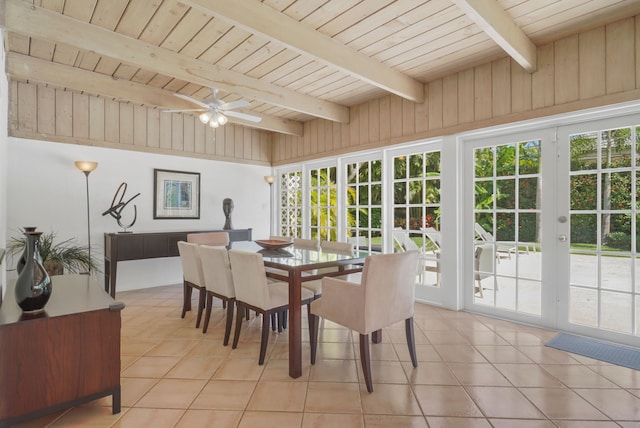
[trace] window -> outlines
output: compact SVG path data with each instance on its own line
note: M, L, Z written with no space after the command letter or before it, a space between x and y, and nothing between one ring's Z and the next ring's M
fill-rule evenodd
M348 240L354 243L357 248L380 252L382 248L382 160L376 160L345 164L346 190L346 235Z
M309 179L309 219L310 237L311 239L335 241L337 237L337 198L336 175L336 166L331 167L310 169L308 173Z

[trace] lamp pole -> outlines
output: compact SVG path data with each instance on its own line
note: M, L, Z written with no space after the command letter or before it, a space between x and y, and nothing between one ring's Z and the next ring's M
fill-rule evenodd
M269 212L269 220L270 232L270 236L274 235L273 231L273 227L272 216L273 215L272 210L273 189L272 186L274 182L276 177L272 175L266 175L268 176L264 176L265 181L269 184L270 191Z
M98 162L86 161L76 161L75 164L78 169L84 173L86 181L86 194L87 216L87 232L88 250L89 260L91 260L91 242L90 235L91 237L90 226L90 210L89 187L89 174L98 167ZM89 268L89 274L91 269Z

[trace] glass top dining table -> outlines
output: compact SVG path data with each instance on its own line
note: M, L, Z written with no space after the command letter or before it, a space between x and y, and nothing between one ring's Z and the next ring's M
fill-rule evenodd
M289 375L293 378L301 377L302 371L302 341L301 337L302 325L301 288L303 282L316 280L326 276L339 276L361 271L365 258L371 254L367 251L357 250L350 252L333 252L302 248L298 248L292 245L288 247L275 250L264 249L252 241L238 241L230 243L229 249L262 253L265 267L274 268L288 274L284 275L267 270L267 276L289 283L289 320L288 324L289 338ZM303 272L329 267L337 267L337 270L318 274L303 274Z

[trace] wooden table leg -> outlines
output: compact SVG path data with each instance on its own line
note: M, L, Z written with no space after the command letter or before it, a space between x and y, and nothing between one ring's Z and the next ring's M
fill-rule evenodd
M297 378L301 376L302 372L301 331L301 325L302 321L301 314L301 271L295 270L289 273L289 322L288 326L289 334L289 375L293 378Z

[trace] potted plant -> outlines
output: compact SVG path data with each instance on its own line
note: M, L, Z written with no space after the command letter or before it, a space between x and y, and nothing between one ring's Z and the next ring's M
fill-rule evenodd
M54 244L55 236L55 232L50 232L41 234L38 249L45 268L50 275L60 275L66 272L75 274L89 272L98 272L97 264L93 256L89 256L88 248L75 244L75 239L71 238ZM7 253L14 255L20 255L24 250L26 243L25 236L18 238L12 237L7 246Z

